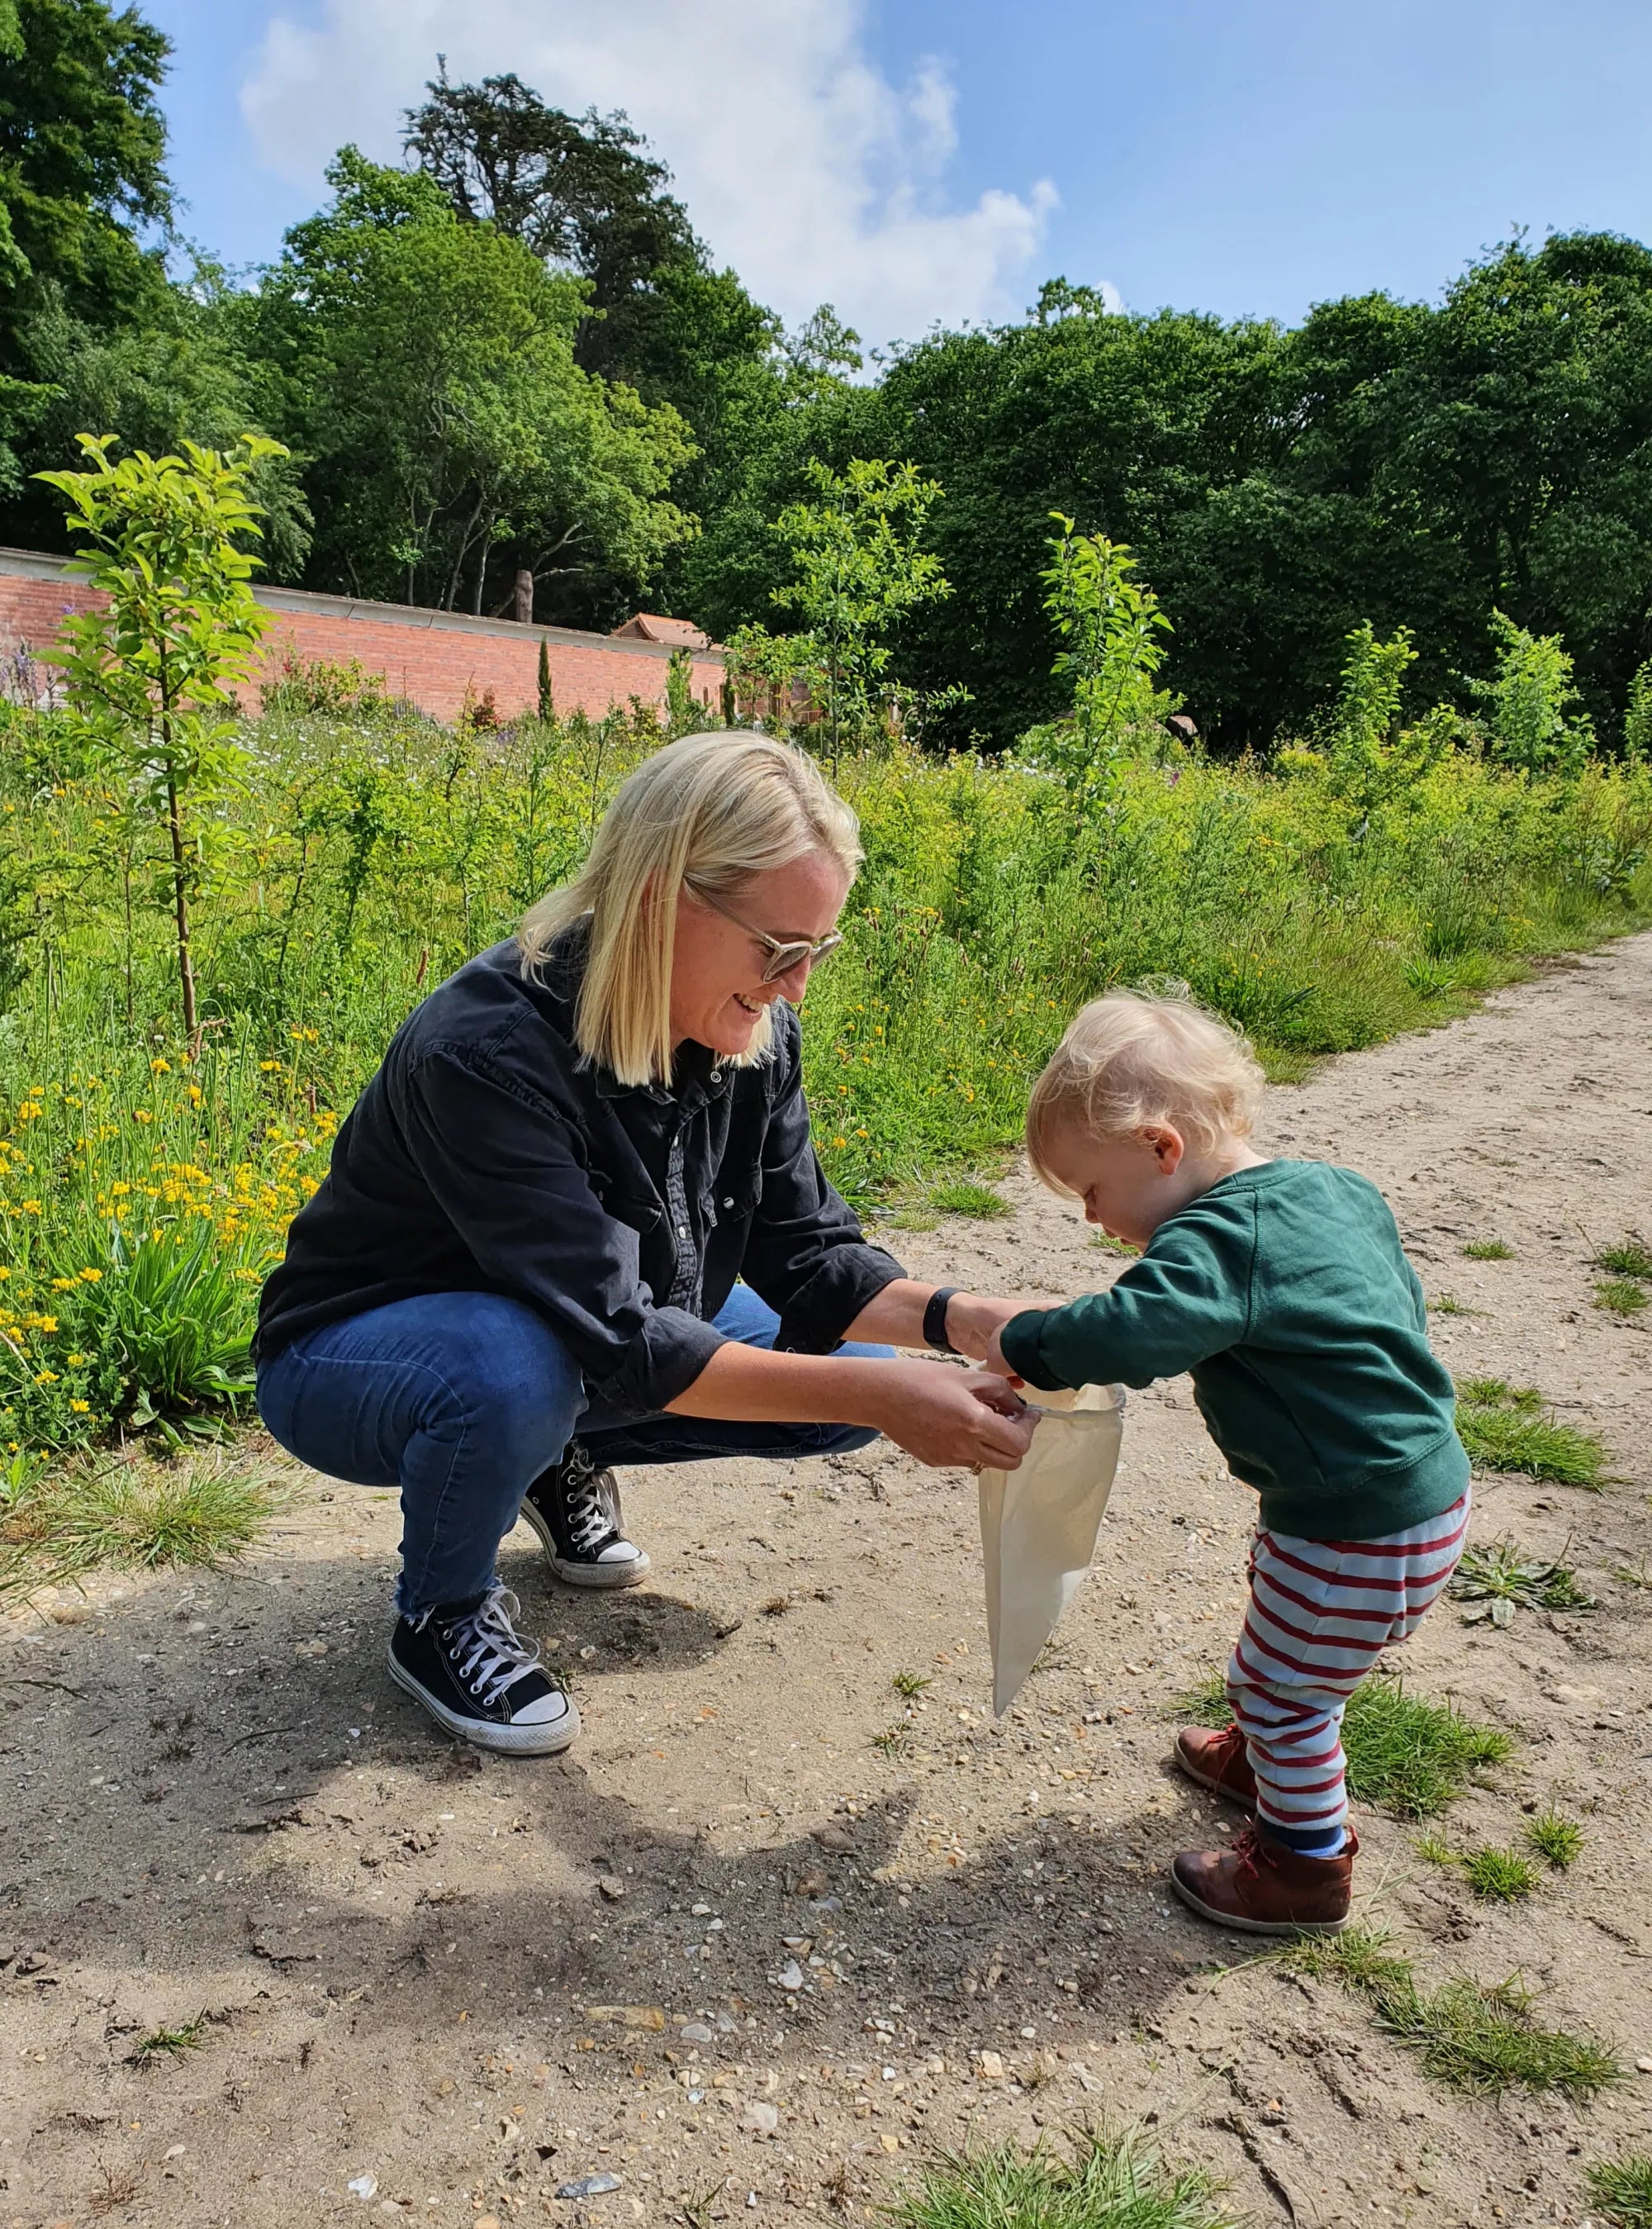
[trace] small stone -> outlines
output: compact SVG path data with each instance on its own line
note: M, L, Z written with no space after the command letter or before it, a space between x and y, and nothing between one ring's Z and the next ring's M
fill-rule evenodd
M376 2194L379 2187L375 2177L368 2173L350 2180L346 2186L349 2192L362 2200L370 2200Z
M613 1902L622 1899L626 1895L626 1887L624 1880L614 1875L602 1875L598 1881L598 1886L600 1893L605 1899Z
M1652 2074L1652 2055L1640 2055L1636 2061L1636 2067L1638 2072L1648 2074Z
M746 2106L740 2125L761 2136L773 2136L778 2131L779 2117L778 2110L773 2104L761 2101L752 2101Z
M815 1830L813 1837L822 1848L832 1853L845 1854L854 1852L855 1844L852 1835L842 1827L830 1822Z
M555 2194L559 2199L573 2200L605 2195L621 2187L621 2178L615 2174L605 2172L578 2179L559 2187Z
M882 2149L887 2153L892 2155L899 2151L901 2143L899 2136L892 2132L883 2132L880 2140Z
M478 2218L472 2223L471 2229L502 2229L497 2215L488 2214Z
M318 1639L311 1639L297 1643L294 1649L295 1657L317 1659L326 1656L329 1652L329 1644Z
M1598 1704L1603 1700L1602 1691L1595 1687L1558 1683L1548 1692L1550 1699L1566 1705L1585 1705Z
M778 1987L784 1990L794 1991L801 1989L804 1983L804 1975L797 1961L793 1959L789 1961L775 1978Z
M714 1908L710 1904L702 1901L695 1903L691 1907L691 1915L699 1917L708 1917L713 1913Z
M977 2056L977 2065L980 2078L984 2081L1002 2081L1006 2075L1002 2055L996 2051L983 2050Z
M679 2027L680 2039L685 2042L696 2045L709 2043L714 2040L714 2030L708 2026L701 2022L689 2022Z
M591 2004L586 2007L586 2018L593 2022L618 2024L628 2028L655 2033L663 2032L666 2016L662 2007L650 2006L612 2006Z

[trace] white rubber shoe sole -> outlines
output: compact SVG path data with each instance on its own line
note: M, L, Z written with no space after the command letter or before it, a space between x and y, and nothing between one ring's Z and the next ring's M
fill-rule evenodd
M646 1552L638 1548L635 1558L611 1564L571 1563L559 1557L550 1529L530 1501L525 1498L519 1511L520 1519L536 1534L551 1570L565 1583L592 1590L616 1590L639 1584L650 1574L651 1562Z
M507 1725L474 1719L453 1711L428 1692L400 1662L393 1653L387 1653L387 1666L392 1680L415 1700L445 1731L478 1748L512 1756L542 1756L560 1753L576 1741L582 1729L579 1713L571 1697L562 1696L565 1711L555 1718L541 1722Z

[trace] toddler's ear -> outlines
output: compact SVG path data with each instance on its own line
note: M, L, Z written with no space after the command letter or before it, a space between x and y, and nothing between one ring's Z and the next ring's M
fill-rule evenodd
M1152 1149L1161 1173L1168 1177L1174 1175L1185 1155L1186 1145L1181 1134L1170 1124L1147 1126L1141 1134L1144 1140Z

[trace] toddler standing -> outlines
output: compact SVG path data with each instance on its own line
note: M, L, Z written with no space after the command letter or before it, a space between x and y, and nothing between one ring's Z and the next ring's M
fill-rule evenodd
M1172 1887L1190 1908L1218 1924L1265 1934L1341 1928L1348 1917L1356 1837L1348 1822L1341 1723L1348 1698L1385 1648L1407 1638L1456 1569L1469 1526L1469 1461L1455 1429L1452 1381L1427 1344L1423 1294L1381 1193L1357 1172L1320 1162L1264 1158L1251 1143L1264 1077L1245 1039L1188 1002L1114 992L1080 1012L1032 1092L1027 1124L1029 1158L1046 1183L1083 1201L1087 1220L1144 1250L1109 1290L1011 1319L988 1356L989 1365L1042 1390L1190 1374L1201 1416L1233 1475L1259 1493L1246 1616L1226 1672L1234 1724L1220 1734L1186 1727L1176 1737L1174 1761L1192 1780L1254 1808L1255 1819L1226 1851L1181 1853L1171 1864Z

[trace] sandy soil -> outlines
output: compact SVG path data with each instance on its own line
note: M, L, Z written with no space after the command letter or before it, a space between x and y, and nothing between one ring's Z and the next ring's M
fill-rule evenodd
M649 1590L603 1602L556 1589L516 1533L503 1568L579 1693L588 1733L564 1760L504 1764L451 1747L381 1672L396 1526L394 1501L311 1477L258 1555L233 1571L104 1584L0 1625L0 2223L305 2225L396 2213L431 2225L863 2219L932 2147L1105 2116L1156 2118L1173 2149L1213 2162L1258 2222L1539 2223L1580 2218L1585 2165L1652 2131L1651 1596L1616 1574L1649 1568L1652 1334L1592 1307L1590 1245L1652 1224L1652 937L1641 937L1509 992L1451 1028L1337 1062L1269 1102L1271 1143L1359 1165L1387 1190L1428 1289L1474 1308L1438 1324L1449 1362L1530 1383L1607 1439L1619 1478L1603 1497L1486 1478L1476 1530L1571 1552L1600 1602L1587 1618L1524 1613L1508 1634L1470 1630L1444 1606L1409 1650L1413 1683L1511 1729L1516 1752L1447 1822L1454 1840L1508 1840L1551 1791L1588 1828L1583 1861L1521 1908L1489 1909L1415 1853L1413 1830L1364 1815L1358 1894L1431 1975L1523 1974L1551 2020L1592 2027L1620 2046L1629 2078L1586 2112L1547 2097L1473 2103L1438 2091L1341 1992L1295 1980L1170 1904L1165 1860L1218 1831L1219 1808L1166 1770L1174 1694L1224 1652L1239 1609L1246 1504L1204 1441L1184 1382L1132 1400L1123 1469L1096 1567L1056 1644L1007 1719L990 1721L972 1482L877 1449L830 1464L712 1466L631 1476L627 1508L656 1561ZM983 1288L1084 1289L1111 1273L1069 1211L1015 1177L1013 1220L906 1237L911 1263ZM136 2039L206 2015L198 2050L139 2069ZM1463 1243L1495 1233L1515 1249L1508 1262L1469 1262ZM932 1681L909 1714L890 1685L903 1668ZM551 2194L599 2173L619 2187L583 2202ZM906 1718L906 1746L886 1756L872 1738Z

